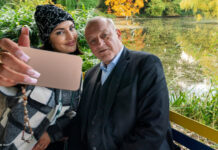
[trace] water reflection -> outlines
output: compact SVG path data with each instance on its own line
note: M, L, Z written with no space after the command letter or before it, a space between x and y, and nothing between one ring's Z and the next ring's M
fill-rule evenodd
M184 62L191 64L195 62L194 58L190 55L189 55L183 51L182 52L180 58L181 56L181 60L178 61L178 63L182 63L182 61L186 61Z
M207 90L211 88L210 83L207 79L205 79L201 82L196 83L192 83L192 85L187 85L187 83L182 81L180 81L179 80L178 85L184 89L187 89L185 90L190 91L196 93L197 96L200 96L209 91ZM214 92L213 94L215 94Z
M140 18L129 20L119 18L114 20L116 25L122 32L122 36L123 42L128 48L141 51L146 51L152 53L156 55L162 60L169 88L172 90L178 89L189 90L193 89L192 91L197 93L206 92L210 87L210 80L211 78L217 87L218 75L218 58L217 60L218 52L218 20L204 20L200 22L196 22L194 18L144 18Z

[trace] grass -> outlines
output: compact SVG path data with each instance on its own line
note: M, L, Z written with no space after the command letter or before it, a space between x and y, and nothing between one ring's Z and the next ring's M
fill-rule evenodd
M217 130L218 128L218 96L217 92L218 90L215 84L211 84L211 87L207 93L202 93L204 94L198 95L197 94L190 91L180 91L177 93L171 92L170 95L170 109L175 111L181 114L197 121L203 124L211 127Z

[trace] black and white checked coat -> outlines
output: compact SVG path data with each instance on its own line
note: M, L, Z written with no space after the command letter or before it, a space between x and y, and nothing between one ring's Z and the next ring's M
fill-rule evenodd
M31 149L36 143L38 139L39 139L43 132L47 130L53 142L62 138L62 134L61 130L70 120L70 116L66 115L69 110L76 110L79 100L80 90L76 91L71 91L48 88L36 86L27 86L26 93L28 97L28 101L27 108L29 113L30 123L34 133L34 138L28 143L21 140L24 120L23 118L24 114L21 92L21 87L17 86L18 87L0 87L0 92L5 95L4 99L6 102L6 106L0 118L0 150L27 150ZM30 133L25 133L25 137L30 137ZM53 129L49 130L49 127L53 127ZM62 104L62 107L59 105ZM64 121L61 119L64 118ZM58 124L58 126L55 125Z

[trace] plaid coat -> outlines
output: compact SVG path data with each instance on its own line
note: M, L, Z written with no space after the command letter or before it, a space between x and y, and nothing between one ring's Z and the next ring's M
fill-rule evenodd
M55 89L36 86L27 86L26 90L26 94L28 99L27 109L29 113L30 123L34 133L34 138L28 144L22 140L21 141L24 119L23 120L24 112L22 99L21 86L11 87L0 87L0 92L5 96L6 106L1 116L0 117L0 150L28 150L32 148L43 133L47 130L52 142L56 141L62 138L62 130L70 121L72 117L76 115L75 111L77 107L79 100L80 94L80 90L76 91L61 90ZM25 137L30 137L30 132L26 131Z

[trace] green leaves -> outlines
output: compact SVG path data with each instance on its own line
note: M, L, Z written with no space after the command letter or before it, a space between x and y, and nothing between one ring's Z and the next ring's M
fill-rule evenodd
M33 16L33 12L34 13L33 9L29 9L29 7L23 7L25 6L19 7L18 6L14 7L13 5L4 5L0 10L0 26L1 30L0 34L0 38L10 38L16 42L20 33L21 28L25 25L29 27L30 29L30 33L31 45L36 46L38 46L40 43L37 32L37 30Z
M34 20L34 15L35 9L38 4L40 0L35 0L33 1L28 1L24 2L8 3L1 7L0 10L0 38L9 38L16 42L17 42L21 29L24 25L28 26L30 30L30 34L31 46L33 47L37 47L41 46L41 42L39 38L37 27ZM83 9L77 9L69 12L73 17L75 21L76 28L79 36L78 37L79 47L82 52L84 52L84 55L80 57L82 57L84 62L83 65L83 71L85 71L91 67L99 62L94 56L89 48L84 36L84 30L87 20L92 17L95 16L94 9L87 10L84 6Z
M218 96L216 87L211 82L212 87L211 88L208 92L201 95L197 95L191 91L187 92L180 91L179 93L171 93L170 96L170 108L181 114L198 121L208 126L210 126L215 129L218 129Z

